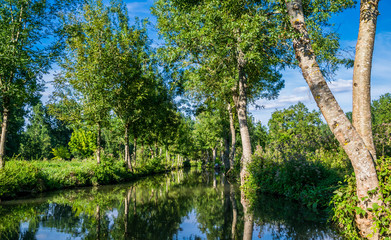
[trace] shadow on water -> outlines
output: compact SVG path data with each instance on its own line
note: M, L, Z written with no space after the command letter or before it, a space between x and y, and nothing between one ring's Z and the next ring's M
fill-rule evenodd
M326 224L325 217L291 202L271 196L262 195L252 209L241 198L241 194L237 187L226 180L224 176L213 172L188 171L184 170L164 175L149 177L131 184L108 186L61 191L44 195L40 198L4 202L0 204L0 239L158 239L311 239L337 239L338 235Z

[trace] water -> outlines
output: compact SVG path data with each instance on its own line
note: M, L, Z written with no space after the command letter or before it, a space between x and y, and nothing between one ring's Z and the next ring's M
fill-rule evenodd
M224 176L211 172L201 172L184 170L163 175L149 177L130 184L108 186L60 191L42 195L36 198L4 202L0 203L0 239L52 239L56 240L67 239L236 239L339 239L337 235L326 222L325 216L285 200L270 196L260 196L259 200L253 210L241 204L241 195L239 189L227 181Z

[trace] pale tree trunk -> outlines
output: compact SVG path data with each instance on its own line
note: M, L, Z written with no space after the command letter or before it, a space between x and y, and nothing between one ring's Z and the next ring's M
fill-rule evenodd
M231 171L234 167L234 161L236 149L236 133L234 123L233 113L232 109L231 104L228 104L228 108L230 125L231 146L231 147L229 155L230 169Z
M316 102L333 133L347 154L352 163L356 177L357 195L360 200L359 206L367 212L366 216L362 218L356 214L356 222L358 227L361 231L361 234L366 237L373 233L371 239L379 239L378 233L373 232L374 225L373 214L368 210L375 203L382 206L381 195L376 189L379 189L379 184L375 167L371 154L367 149L363 140L347 118L331 92L324 78L316 61L316 57L313 52L308 33L305 24L301 0L290 1L286 0L286 4L291 20L292 26L300 33L301 37L293 41L296 57L302 70L304 77L308 84ZM373 195L367 193L372 190L376 191Z
M133 162L136 167L137 155L137 137L134 137L133 144L134 145L132 159L133 157Z
M352 113L353 125L363 139L365 144L371 153L374 159L376 159L376 152L373 140L371 112L371 99L370 86L371 76L372 60L374 45L378 12L378 6L379 0L361 0L360 21L358 37L356 47L353 76L353 109Z
M242 145L243 154L242 157L242 166L240 174L241 182L242 187L245 182L246 182L249 175L248 166L251 161L252 157L252 153L250 137L247 121L247 79L244 71L244 67L246 63L244 58L244 54L240 48L238 48L238 61L239 83L239 95L237 103L237 109Z
M133 173L133 169L132 167L130 154L129 143L129 123L125 124L125 135L124 139L125 143L125 154L124 158L127 165L128 170L131 170Z
M8 126L9 108L9 99L6 97L4 97L3 100L3 119L1 132L0 145L0 169L4 168L5 164L5 149Z
M169 155L168 148L169 147L165 146L166 156L166 165L168 166L170 156Z
M212 158L213 168L215 165L217 154L217 147L214 147L212 150Z
M96 154L97 164L100 164L101 162L101 157L100 159L101 155L101 124L99 121L97 124L98 131L97 140L97 147Z

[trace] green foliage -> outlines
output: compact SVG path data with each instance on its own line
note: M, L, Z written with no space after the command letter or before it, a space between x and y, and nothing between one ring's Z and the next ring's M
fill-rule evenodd
M328 128L322 121L320 117L320 112L314 111L316 110L310 112L304 104L299 102L298 104L289 107L289 108L277 111L273 113L271 118L268 123L269 129L269 146L279 151L285 156L285 149L293 149L298 152L305 154L307 152L314 152L318 149L333 149L338 148L338 144L334 138L331 132Z
M93 176L91 179L93 185L97 185L113 183L120 182L124 179L128 178L132 176L132 173L129 173L126 167L124 162L116 160L112 157L111 157L104 155L103 157L102 155L101 163L96 165L93 169Z
M91 157L96 149L96 136L93 132L86 130L82 129L78 129L73 131L69 144L69 148L72 154L77 157L84 158Z
M33 113L29 119L30 124L28 126L22 137L23 141L20 147L20 154L26 159L30 159L45 158L47 159L51 157L51 151L52 143L51 128L48 116L42 104L39 104L33 107Z
M283 160L276 154L267 149L264 153L260 147L253 155L254 163L250 165L252 187L263 193L270 193L279 195L294 199L310 207L315 208L319 207L323 208L327 206L335 186L341 179L341 174L337 169L329 168L328 163L330 159L323 159L309 155L307 156L293 153L289 154L290 158ZM335 160L337 156L335 154L331 161Z
M52 153L54 157L53 156L53 160L66 160L70 159L71 155L69 152L67 147L63 146L59 146L57 147L52 149Z
M332 218L342 231L344 236L349 239L361 239L358 229L355 222L355 218L356 214L365 214L365 211L357 206L359 201L356 192L356 183L354 174L345 177L345 180L334 193L335 193L330 203L333 207ZM391 211L389 207L391 203L391 158L379 158L377 161L377 169L380 187L380 193L382 194L383 206L374 205L371 211L376 220L375 222L377 230L380 233L381 239L390 239L391 235L391 231L390 227L391 221Z
M7 162L6 167L0 171L0 198L7 197L14 197L17 193L21 194L25 193L38 192L42 191L45 187L45 183L43 173L39 167L30 162L15 159Z
M379 97L379 99L373 101L372 104L373 133L376 150L379 156L386 156L391 157L391 94L387 93Z

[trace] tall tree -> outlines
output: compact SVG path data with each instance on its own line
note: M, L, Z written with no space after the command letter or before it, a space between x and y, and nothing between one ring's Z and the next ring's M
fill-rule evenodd
M283 56L286 45L280 45L278 39L267 34L272 25L272 18L267 17L268 3L257 3L250 1L220 1L214 0L192 1L156 1L153 11L158 18L158 27L166 42L165 53L166 58L173 66L177 67L176 75L182 76L205 95L225 99L229 103L232 98L236 107L242 141L243 157L241 176L243 185L248 175L247 166L251 160L252 152L247 122L247 103L261 97L274 98L284 84L278 71L281 62L278 58ZM290 58L286 56L288 63Z
M377 175L373 159L363 140L343 112L333 95L328 86L317 62L317 57L312 47L311 38L307 29L306 20L314 9L312 4L307 1L295 0L290 1L285 0L286 11L289 18L292 29L294 29L293 44L297 60L302 71L303 75L309 86L313 96L325 119L337 139L349 157L352 163L356 177L357 193L359 200L359 205L367 214L363 216L359 214L356 215L356 222L363 236L372 239L378 239L379 236L375 229L374 221L374 217L370 210L373 206L382 204ZM337 12L353 3L349 1L335 1L331 3L318 4L315 8L318 10L323 7L324 11L323 20L327 20L332 12Z
M356 46L356 50L353 77L353 108L352 113L353 121L353 125L363 139L365 144L371 153L373 158L376 159L376 150L374 145L372 128L371 107L371 100L370 85L372 64L372 60L375 38L377 18L379 14L378 7L379 0L372 1L366 0L361 0L360 11L360 18L359 31Z
M1 0L0 19L0 84L2 111L2 120L0 144L0 169L5 165L4 161L9 121L14 106L20 106L24 104L30 95L34 95L42 87L41 76L48 70L53 51L52 46L48 47L40 43L45 39L49 41L48 36L52 33L50 23L54 16L51 7L53 5L45 0L34 0L30 1L18 0Z
M68 84L74 91L75 100L78 104L80 108L80 117L91 125L96 125L97 131L97 144L96 155L97 163L100 164L101 136L101 129L107 123L111 107L109 103L110 97L107 93L107 88L110 83L107 77L107 63L112 53L106 49L110 46L111 39L109 22L110 22L109 10L99 1L91 1L83 6L82 12L71 13L63 19L67 38L66 51L62 59L61 66L63 70L62 76L58 77L56 80L59 85L64 85Z

